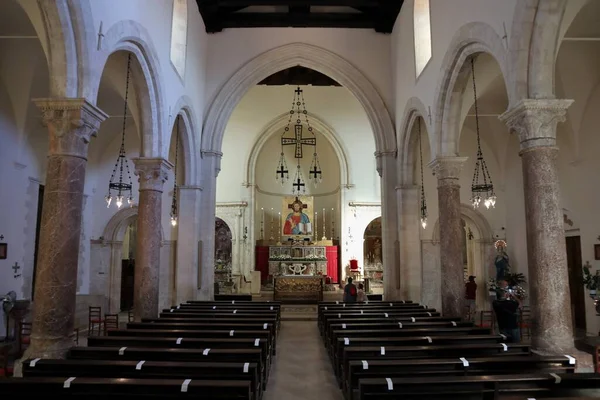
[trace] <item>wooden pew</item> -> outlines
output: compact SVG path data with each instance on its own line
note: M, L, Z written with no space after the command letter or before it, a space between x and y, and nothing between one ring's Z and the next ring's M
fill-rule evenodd
M541 356L533 355L529 357L515 357L507 356L503 357L469 358L467 366L459 358L449 359L397 360L373 360L349 361L347 378L344 382L344 391L348 399L358 400L358 383L360 379L375 378L384 376L389 378L412 377L482 375L514 374L516 364L521 373L534 373L538 372L555 373L574 373L575 367L570 358L563 356Z
M87 377L136 379L176 379L242 381L250 380L251 384L252 400L260 400L263 392L260 382L259 367L257 363L182 362L146 361L140 366L138 361L86 360L71 359L63 360L43 360L27 360L23 361L23 371L24 377L69 377L74 376L82 378Z
M465 400L486 398L491 399L507 394L512 396L521 395L530 398L540 398L576 395L597 395L600 384L600 375L592 373L558 374L538 373L540 374L499 375L419 378L387 378L359 379L359 400L390 400L394 399L411 400L432 398Z
M252 399L251 383L249 380L241 381L170 379L140 379L64 377L33 377L29 378L16 378L0 380L0 393L8 398L21 398L27 396L35 396L41 398L55 395L64 398L95 400L110 398L112 400L128 400L132 398L159 398L169 400L177 400L187 398L199 398L208 400L245 399Z
M275 343L277 333L275 324L271 323L224 323L219 320L212 320L209 322L195 323L185 319L179 320L166 320L157 319L150 322L143 322L139 323L133 322L127 324L127 329L164 329L187 330L267 330L273 335Z
M252 295L250 294L227 294L221 295L215 294L214 297L215 301L243 301L252 302Z

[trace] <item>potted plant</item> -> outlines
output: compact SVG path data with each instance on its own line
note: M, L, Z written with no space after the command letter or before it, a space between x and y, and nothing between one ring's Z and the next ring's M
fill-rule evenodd
M600 276L597 271L597 274L592 274L590 270L591 265L587 261L583 268L583 281L584 285L590 292L590 296L594 297L598 288L600 285Z

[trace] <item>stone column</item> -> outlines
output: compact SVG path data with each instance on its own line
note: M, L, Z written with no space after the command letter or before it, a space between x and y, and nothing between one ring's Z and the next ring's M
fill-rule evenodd
M573 349L574 345L566 251L558 172L558 148L556 144L557 123L565 121L567 109L573 101L568 100L543 99L539 100L525 99L500 117L511 130L518 133L520 141L523 175L526 218L530 303L532 314L532 344L537 349L548 352L564 354Z
M400 269L398 231L398 206L395 192L397 184L396 151L375 152L377 164L377 170L381 178L381 200L382 222L382 253L384 273L383 275L384 287L384 298L387 300L401 300L400 283Z
M35 301L30 345L24 354L24 358L63 358L69 348L73 346L72 334L74 329L78 262L79 254L84 185L86 170L88 147L91 137L96 135L102 121L108 116L83 98L64 99L37 99L33 102L42 110L42 120L49 130L49 145L45 191L40 229L39 254L36 271Z
M168 177L167 173L173 165L163 158L137 158L133 160L135 167L135 173L138 177L139 187L139 198L136 245L136 261L134 281L134 317L137 322L142 318L158 318L159 286L159 279L162 215L162 199L163 187Z
M178 232L177 236L176 277L176 303L179 304L194 299L198 278L197 274L198 268L198 249L199 241L200 209L199 204L202 189L198 186L180 186L178 198L178 212L181 217L178 220L177 228Z
M219 151L205 150L201 152L202 160L201 164L202 184L203 188L200 203L200 240L202 241L201 252L201 263L198 267L198 272L199 278L197 284L198 290L197 299L202 300L212 300L214 297L214 255L215 233L216 193L217 176L220 171L220 166L222 155Z
M415 301L420 301L422 288L421 285L422 277L420 232L421 234L420 215L420 192L418 186L410 185L396 187L398 209L399 211L399 228L401 287L401 293L403 298Z
M438 157L430 165L438 179L438 198L440 243L442 312L445 317L462 317L464 313L464 264L462 250L462 240L464 233L461 223L461 213L460 188L459 181L462 168L467 158L450 156L452 157Z

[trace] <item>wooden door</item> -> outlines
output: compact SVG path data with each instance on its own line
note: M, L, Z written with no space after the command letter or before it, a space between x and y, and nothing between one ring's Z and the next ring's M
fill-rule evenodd
M573 326L580 334L585 333L586 329L585 302L585 295L583 283L582 259L581 250L581 243L580 236L566 237L567 260L568 265L571 306L573 317Z
M121 292L120 307L121 311L126 311L131 309L134 305L134 280L135 260L122 260Z

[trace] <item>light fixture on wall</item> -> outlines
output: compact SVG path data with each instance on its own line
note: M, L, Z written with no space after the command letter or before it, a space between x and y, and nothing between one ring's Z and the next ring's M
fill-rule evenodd
M177 191L177 174L178 158L179 138L180 134L179 127L179 119L180 121L179 114L176 119L176 132L175 151L174 174L173 196L172 197L171 211L170 215L171 219L171 223L173 227L177 225L178 219L178 214Z
M127 159L125 149L125 137L127 117L129 87L130 79L131 53L129 53L128 58L126 80L125 97L123 119L121 143L120 150L109 181L109 186L107 194L105 197L107 204L107 208L109 208L113 199L113 191L116 193L115 200L117 208L121 208L125 196L128 192L127 201L130 206L133 205L132 187L132 183L128 160ZM128 181L123 180L124 169L128 177ZM119 176L118 181L115 181L115 177L118 168Z
M418 131L419 141L420 163L421 185L421 197L420 218L421 224L423 229L426 229L427 225L427 207L425 194L424 189L424 185L423 162L422 144L421 133L421 119L419 116L418 121Z
M471 57L471 63L474 98L474 104L477 140L477 156L471 189L472 193L471 198L471 202L474 208L478 208L482 200L487 209L495 207L496 197L490 175L485 161L483 157L481 149L478 110L477 97L474 66L474 57Z

